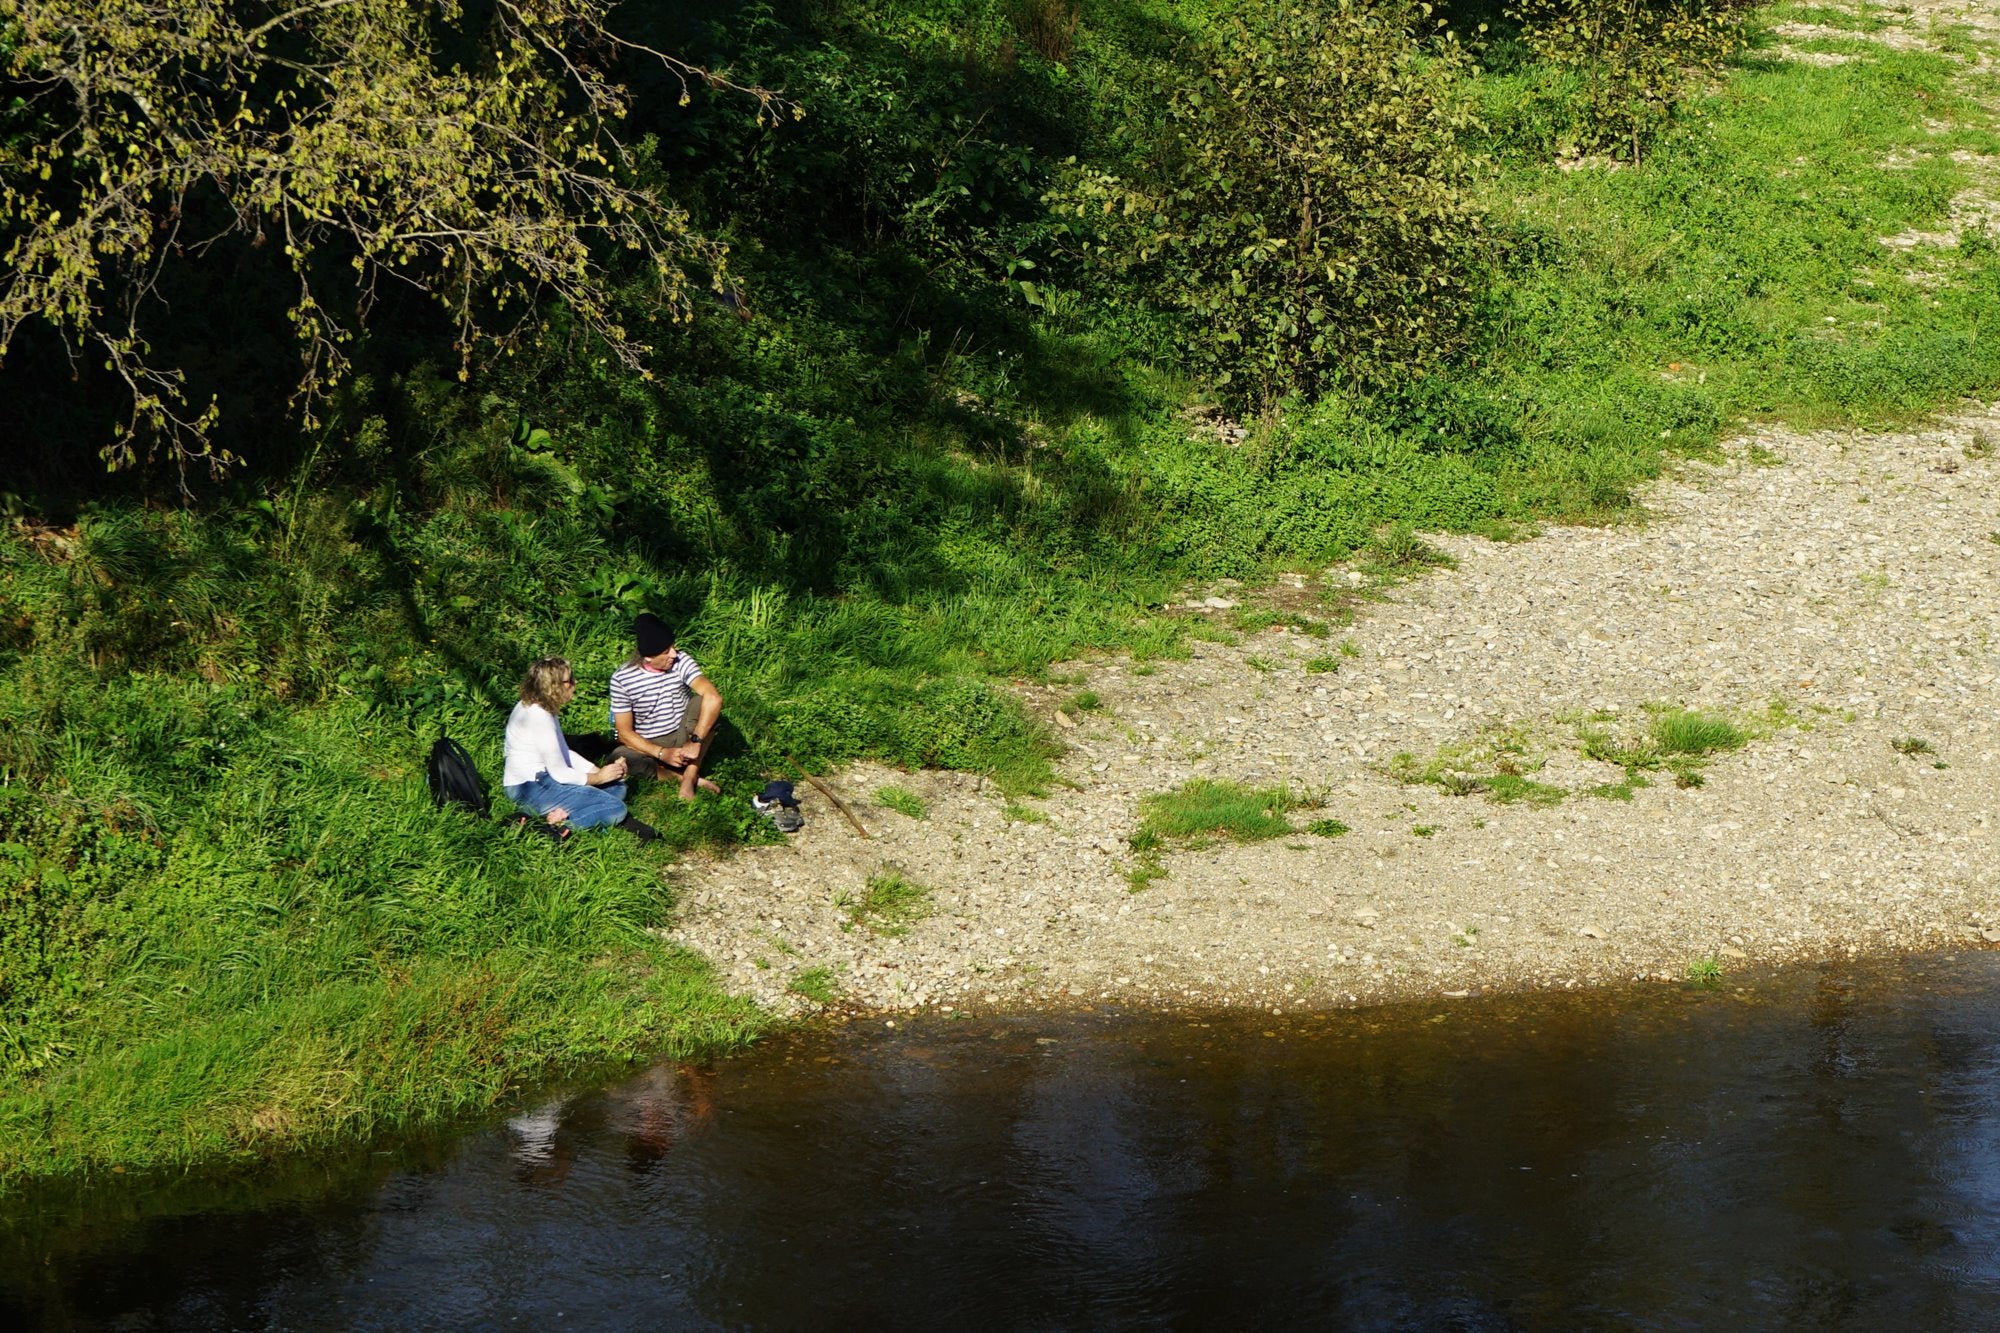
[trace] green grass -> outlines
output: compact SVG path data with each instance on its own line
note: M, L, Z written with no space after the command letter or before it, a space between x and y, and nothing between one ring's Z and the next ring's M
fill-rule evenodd
M926 817L927 809L925 802L914 792L900 786L886 786L876 789L874 799L878 805L915 820L921 820Z
M1330 674L1338 672L1340 668L1340 661L1338 657L1327 655L1320 655L1307 659L1304 668L1308 674Z
M1141 800L1142 832L1164 841L1200 841L1218 837L1247 842L1280 837L1293 831L1286 813L1315 803L1282 787L1257 788L1226 781L1193 778L1174 791L1147 795Z
M1650 728L1653 739L1662 755L1701 757L1742 748L1750 739L1748 733L1726 719L1693 711L1671 710L1653 716Z
M799 970L788 980L787 989L813 1003L824 1006L833 1003L839 992L838 980L832 968L824 966L814 966Z
M7 1002L0 1101L0 1177L246 1158L484 1112L523 1085L568 1068L746 1041L763 1023L752 1005L725 995L704 961L652 935L672 910L653 849L615 830L581 834L565 849L461 813L433 811L418 771L419 736L353 707L305 716L260 708L250 690L195 681L154 681L142 712L119 713L120 698L99 698L127 739L122 753L72 767L67 792L0 787L0 838L16 897L38 915L6 914L0 948Z
M1687 967L1687 980L1696 987L1711 988L1718 986L1724 975L1724 970L1719 961L1712 956L1696 960Z
M1936 751L1934 746L1928 741L1922 738L1913 736L1906 736L1890 740L1890 747L1899 754L1912 757L1934 755Z
M893 870L885 870L869 877L860 895L843 894L836 897L835 903L849 914L849 919L877 935L891 938L905 936L913 925L934 915L935 907L930 889Z
M1492 727L1471 740L1447 745L1423 759L1408 751L1392 755L1383 770L1391 777L1406 784L1434 786L1449 795L1460 797L1482 794L1498 804L1524 803L1542 808L1560 803L1567 794L1564 789L1537 781L1525 774L1540 768L1541 761L1530 753L1536 747L1528 729L1519 725Z
M1520 802L1539 807L1552 806L1561 802L1567 794L1563 788L1535 781L1520 775L1497 772L1480 780L1493 801L1504 804Z
M1320 837L1329 838L1336 838L1344 835L1351 831L1350 827L1337 819L1326 818L1311 821L1307 826L1307 832Z
M1636 791L1653 785L1642 772L1628 770L1627 776L1621 782L1601 784L1586 789L1585 794L1605 799L1629 802L1634 799Z

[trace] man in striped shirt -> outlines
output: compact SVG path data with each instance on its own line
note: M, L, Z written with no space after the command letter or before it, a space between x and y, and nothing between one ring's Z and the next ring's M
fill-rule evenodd
M636 653L611 676L609 691L612 717L618 743L611 757L626 759L629 775L658 777L669 771L679 773L681 800L694 800L698 790L717 792L717 785L700 774L722 710L723 697L690 656L677 650L673 629L650 612L639 615L634 624Z

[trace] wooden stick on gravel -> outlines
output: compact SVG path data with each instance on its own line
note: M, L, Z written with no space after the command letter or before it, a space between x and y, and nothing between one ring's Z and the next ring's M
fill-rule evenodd
M794 758L788 753L786 757L787 761L800 771L809 783L836 806L863 839L868 839L870 835L848 806L824 783L808 771Z

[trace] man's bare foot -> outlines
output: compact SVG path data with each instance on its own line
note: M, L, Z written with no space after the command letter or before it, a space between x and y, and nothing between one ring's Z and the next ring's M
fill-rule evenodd
M720 794L720 789L718 784L708 778L699 778L698 783L699 792L710 794ZM696 800L697 792L683 787L680 793L680 798L684 801Z

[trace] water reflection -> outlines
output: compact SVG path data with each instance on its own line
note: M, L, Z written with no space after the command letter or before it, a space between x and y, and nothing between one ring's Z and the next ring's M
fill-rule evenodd
M439 1155L349 1172L311 1202L158 1201L153 1220L130 1216L132 1196L13 1210L6 1295L18 1313L61 1327L1247 1327L1530 1329L1592 1327L1988 1328L2000 1274L2000 966L1981 955L1774 976L1739 994L1653 989L1606 998L1525 998L1301 1019L1075 1017L874 1029L781 1042L713 1069L664 1064L611 1088L553 1097Z

